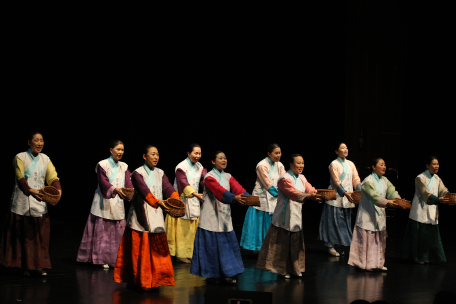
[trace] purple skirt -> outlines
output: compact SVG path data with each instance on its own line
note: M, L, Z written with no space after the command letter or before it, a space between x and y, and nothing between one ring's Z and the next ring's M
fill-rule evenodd
M114 267L116 262L118 249L126 226L126 222L125 219L119 220L112 220L101 218L90 213L87 222L78 252L77 259L78 262L92 262L93 264L102 265L107 264L110 266Z

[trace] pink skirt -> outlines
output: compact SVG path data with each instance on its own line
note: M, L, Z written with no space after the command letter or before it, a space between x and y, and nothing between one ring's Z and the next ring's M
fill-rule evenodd
M370 270L383 268L385 263L385 256L387 232L386 230L382 231L373 231L365 230L355 225L355 228L353 233L353 237L350 248L350 254L348 263L349 265L358 267L362 269Z
M110 266L114 267L116 262L119 245L123 235L126 225L125 219L119 220L112 220L101 218L90 213L86 225L81 243L79 249L77 257L77 262L92 262L93 264L102 265L107 264Z

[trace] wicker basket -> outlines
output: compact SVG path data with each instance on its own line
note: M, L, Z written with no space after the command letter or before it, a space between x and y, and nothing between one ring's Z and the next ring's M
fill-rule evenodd
M452 205L456 205L456 193L448 193L445 197L449 199L450 200L446 203L444 204Z
M175 218L179 218L185 215L185 204L182 200L174 198L169 198L165 201L165 205L168 209L169 208L168 214L173 217Z
M361 198L361 191L353 191L353 193L351 194L353 201L353 202L355 205L359 205Z
M242 205L251 206L260 206L260 201L259 196L252 196L242 195L240 196L244 199L245 203L241 203Z
M322 200L327 201L331 200L335 200L336 198L336 193L334 189L317 189L317 195L321 195Z
M391 207L401 209L411 209L411 202L407 200L403 199L396 199L395 198L394 203Z
M133 198L135 192L134 188L122 188L122 192L125 194L126 198L126 200L131 201Z
M51 186L47 186L39 190L39 192L44 195L42 201L44 201L54 206L55 205L59 202L61 195L59 191L54 187Z

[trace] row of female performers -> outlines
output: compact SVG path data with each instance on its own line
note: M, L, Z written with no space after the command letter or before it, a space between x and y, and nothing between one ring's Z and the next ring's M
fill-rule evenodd
M134 283L145 289L175 284L170 254L176 256L180 262L191 262L191 274L222 282L235 283L234 277L244 271L238 243L232 227L230 204L243 203L242 195L251 195L226 171L227 159L222 151L215 152L211 158L213 168L209 173L199 162L202 147L193 143L187 151L187 158L176 166L174 187L163 171L157 167L159 152L155 146L147 146L143 153L144 165L130 173L126 164L120 161L124 153L124 144L118 140L112 142L109 158L99 162L96 167L98 185L77 257L78 261L115 267L114 281ZM261 207L249 207L243 229L241 246L250 250L260 250L257 266L285 277L302 276L305 258L301 213L303 203L309 200L322 201L315 189L303 175L304 161L300 154L292 154L289 160L290 169L286 171L280 160L282 151L276 143L268 146L268 156L257 165L257 180L252 194L260 196ZM383 159L375 159L372 164L372 173L361 183L355 165L347 159L348 147L342 143L336 148L337 159L330 164L330 188L336 189L337 200L326 202L321 218L319 239L325 242L330 254L339 255L333 245L351 246L348 264L367 270L385 269L386 230L385 209L399 195L392 184L384 177L386 167ZM41 133L33 133L28 142L30 149L17 155L13 162L16 174L16 183L11 203L11 212L1 235L0 250L0 264L9 267L20 267L28 274L33 269L43 276L51 266L48 251L50 226L47 207L38 191L46 183L62 191L56 171L48 156L42 153L44 142ZM448 192L437 174L439 167L438 160L433 156L426 165L428 169L416 178L416 191L404 243L404 256L418 263L446 261L439 235L437 203L447 201L444 197ZM162 209L167 210L163 200L170 197L181 198L186 204L185 216L177 219L167 216L165 222ZM354 189L361 189L362 193L353 237L350 222L350 208L354 207L351 194ZM125 220L123 187L135 189L140 197L132 205ZM203 194L198 193L199 188L204 188Z

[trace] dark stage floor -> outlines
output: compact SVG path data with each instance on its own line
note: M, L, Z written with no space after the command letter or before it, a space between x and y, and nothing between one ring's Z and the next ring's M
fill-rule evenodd
M325 253L321 243L316 241L318 224L304 225L304 231L306 243L306 271L301 279L278 279L276 275L256 268L256 256L247 252L242 252L246 270L238 279L238 285L206 285L206 279L189 274L190 265L174 263L176 285L160 287L156 292L144 292L123 284L114 283L112 279L113 269L106 270L87 264L77 264L75 260L79 243L85 223L64 223L52 222L51 227L51 258L53 269L49 270L47 277L22 277L18 270L0 268L0 303L113 303L170 303L204 303L206 290L217 290L222 298L224 291L267 291L273 293L273 303L349 303L356 299L365 299L372 301L381 299L393 303L431 303L436 292L443 289L455 290L456 276L456 261L455 248L449 246L450 239L454 242L454 237L448 233L441 233L448 260L444 265L412 265L398 258L403 230L400 228L398 233L390 232L387 248L387 272L364 272L347 265L348 257L332 257ZM236 232L240 232L241 228L236 225Z

